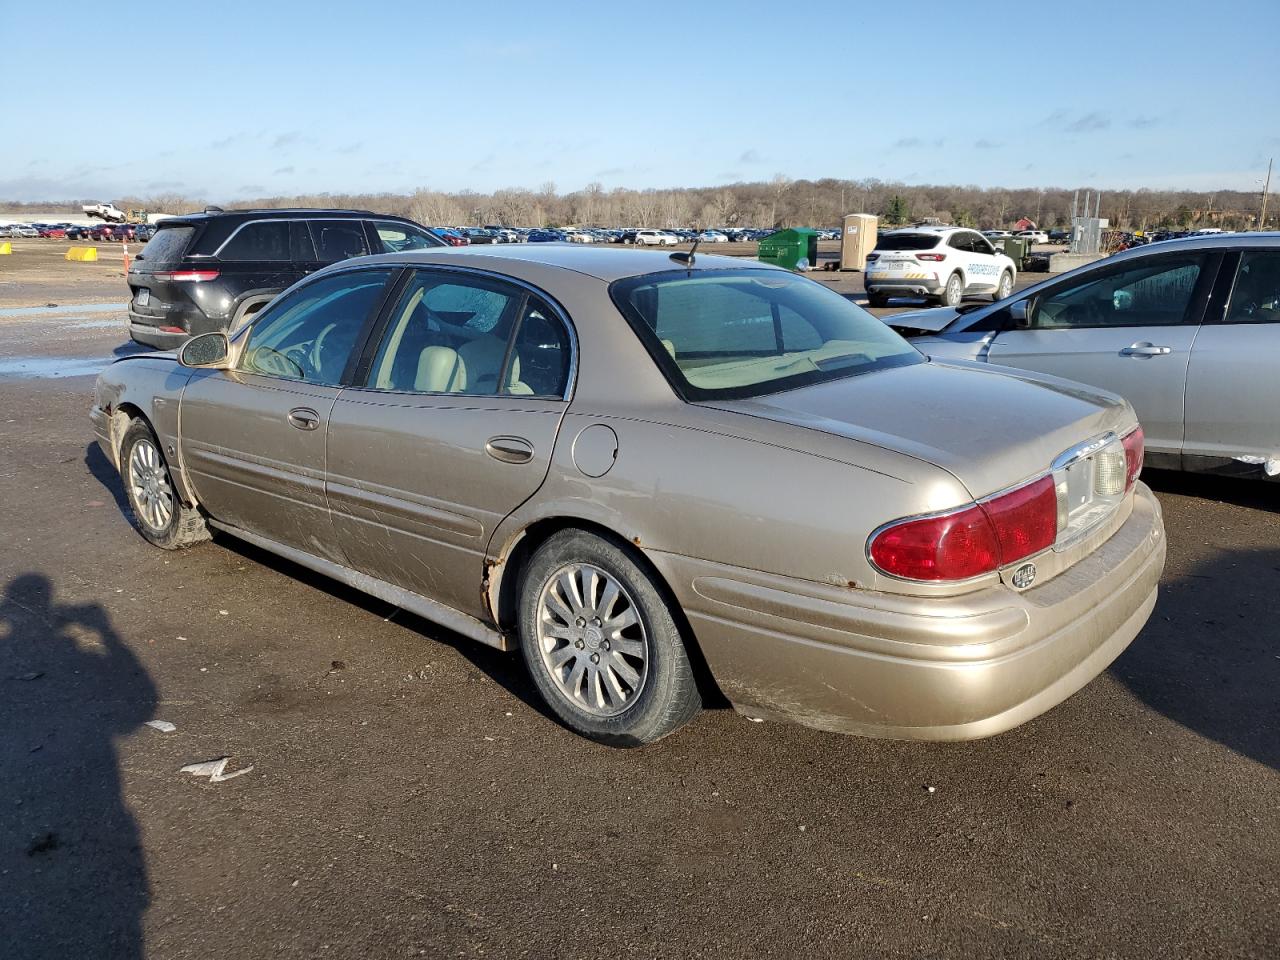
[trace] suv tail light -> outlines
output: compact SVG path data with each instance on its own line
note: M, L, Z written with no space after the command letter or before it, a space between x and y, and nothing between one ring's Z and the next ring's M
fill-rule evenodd
M160 271L153 274L154 279L161 281L178 281L205 282L217 279L219 275L219 270L181 270L177 271Z
M873 563L883 572L899 578L924 581L961 581L989 573L1053 545L1058 531L1058 509L1056 488L1051 474L959 511L940 516L901 520L878 531L870 541L868 552Z
M1139 426L1132 431L1122 439L1126 462L1126 492L1131 489L1139 478L1143 466L1145 450L1145 438L1143 429Z
M866 255L866 262L872 262L878 259L880 253L873 252Z
M938 262L944 261L946 258L946 253L919 253L915 255L917 260L923 261Z

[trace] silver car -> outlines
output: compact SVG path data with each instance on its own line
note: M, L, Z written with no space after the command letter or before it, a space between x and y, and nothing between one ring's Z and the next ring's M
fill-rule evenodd
M222 530L500 649L518 649L548 705L572 729L611 744L643 744L672 732L697 712L701 690L713 682L742 712L874 736L959 740L998 733L1043 712L1088 682L1131 642L1151 612L1166 549L1158 504L1139 479L1143 437L1128 403L1077 385L1012 371L931 362L869 314L815 281L766 265L710 255L536 244L425 250L342 262L285 291L235 333L197 336L173 353L120 359L100 375L91 416L100 443L119 469L139 531L159 548L189 547Z
M1166 468L1271 477L1280 476L1280 233L1251 233L1193 237L1140 247L1051 279L994 304L899 313L885 320L932 358L966 359L1041 372L1082 382L1122 395L1131 402L1144 429L1149 464Z

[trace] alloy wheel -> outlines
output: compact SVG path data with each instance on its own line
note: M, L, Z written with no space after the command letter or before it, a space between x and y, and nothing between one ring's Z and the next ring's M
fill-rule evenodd
M153 443L146 439L140 439L134 445L130 454L128 467L130 488L133 500L141 521L154 531L164 531L169 524L173 514L173 492L163 460Z
M649 640L636 603L621 582L599 567L573 562L560 568L546 581L539 597L537 611L537 639L540 655L560 694L577 708L597 717L613 717L623 712L635 702L647 679L650 656Z

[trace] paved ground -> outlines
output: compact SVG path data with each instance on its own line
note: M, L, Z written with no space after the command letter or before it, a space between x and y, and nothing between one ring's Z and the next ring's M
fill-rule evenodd
M893 743L841 737L710 710L679 735L643 751L612 751L575 738L546 717L518 663L230 540L171 555L151 548L127 525L117 477L93 445L86 417L94 367L121 347L120 311L0 315L0 725L0 956L17 958L398 957L1274 957L1280 954L1280 501L1277 486L1149 473L1166 511L1171 559L1153 620L1114 668L1048 715L992 740L966 744ZM249 774L216 784L177 772L182 765L224 756ZM169 734L142 725L155 717L177 724ZM124 299L108 277L97 297Z

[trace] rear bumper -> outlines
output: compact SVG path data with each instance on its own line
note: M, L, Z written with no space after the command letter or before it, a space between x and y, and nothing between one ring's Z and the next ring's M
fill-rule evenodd
M164 331L154 324L156 319L148 317L141 320L131 309L129 315L129 331L130 337L134 342L163 349L174 349L190 338L194 334L184 331L176 333ZM165 321L166 325L170 325L172 321Z
M945 282L932 280L867 277L864 281L864 288L868 293L875 292L891 296L896 295L934 296L942 294L945 289Z
M1021 594L1000 585L955 598L917 598L824 586L659 553L652 558L678 595L712 673L736 708L752 716L775 716L826 730L901 739L962 740L991 736L1016 726L1059 704L1105 669L1137 635L1153 609L1166 551L1160 506L1145 485L1138 486L1131 515L1105 543L1061 574Z

